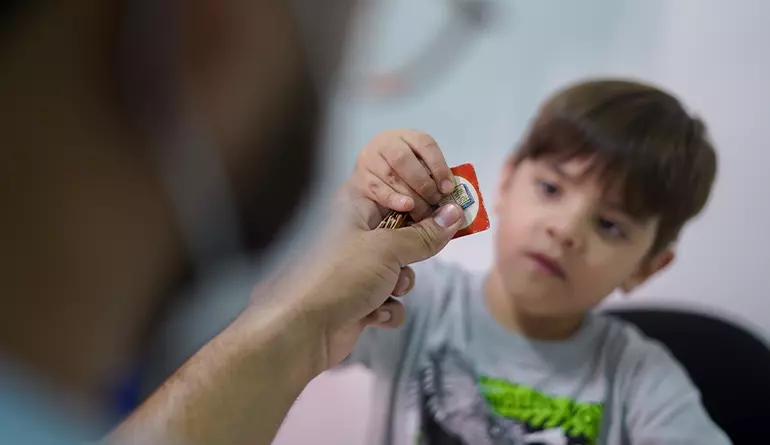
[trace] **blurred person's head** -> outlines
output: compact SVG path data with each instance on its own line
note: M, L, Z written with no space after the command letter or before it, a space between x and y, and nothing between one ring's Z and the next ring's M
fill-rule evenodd
M256 254L274 239L293 212L310 181L315 165L317 133L326 94L339 58L353 1L275 0L117 0L32 0L3 3L0 33L0 125L3 253L0 322L0 353L74 390L97 391L114 368L132 352L150 321L195 266L217 261L239 250Z
M675 97L652 86L621 80L597 80L574 84L558 92L545 101L518 149L504 166L496 208L499 217L496 251L496 269L505 292L522 311L540 317L578 318L616 290L630 292L670 264L674 257L674 244L686 224L706 206L716 174L717 159L703 122L689 114Z

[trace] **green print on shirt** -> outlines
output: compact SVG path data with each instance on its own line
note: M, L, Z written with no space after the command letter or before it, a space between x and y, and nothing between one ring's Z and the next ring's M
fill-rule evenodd
M499 415L527 423L533 427L547 429L559 427L570 437L583 437L591 444L595 444L597 440L602 416L602 405L575 401L565 397L556 397L544 394L526 386L513 384L504 380L485 377L480 377L481 390L493 411Z

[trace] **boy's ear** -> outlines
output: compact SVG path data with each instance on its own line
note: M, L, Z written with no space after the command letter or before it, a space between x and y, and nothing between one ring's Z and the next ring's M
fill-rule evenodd
M511 184L516 168L516 163L513 155L510 155L504 164L500 176L495 204L495 211L499 213L501 203L504 202Z
M668 267L675 260L675 253L672 248L668 248L655 255L642 261L637 271L621 284L621 290L625 293L629 293L648 280L652 276Z

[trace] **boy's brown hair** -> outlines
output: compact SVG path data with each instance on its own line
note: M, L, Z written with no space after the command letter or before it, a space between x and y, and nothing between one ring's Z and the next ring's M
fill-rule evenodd
M659 217L658 231L650 253L654 254L664 249L676 240L683 226L703 209L709 197L716 174L717 158L703 122L689 114L675 97L657 88L633 81L619 80L592 80L572 85L556 93L544 103L529 132L515 155L514 161L544 157L551 157L560 162L576 158L591 158L591 167L586 173L597 173L608 187L621 181L624 192L624 203L629 214L638 218Z

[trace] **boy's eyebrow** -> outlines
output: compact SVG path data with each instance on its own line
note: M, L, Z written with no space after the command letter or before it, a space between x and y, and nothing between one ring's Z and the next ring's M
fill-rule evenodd
M548 162L548 164L551 170L555 173L561 177L570 181L574 181L575 178L571 175L566 172L565 172L560 163L559 163L555 161L550 161L552 162Z
M637 224L642 225L648 222L650 218L646 216L636 215L631 214L628 210L628 206L625 205L621 202L614 200L607 200L602 203L603 206L613 211L619 212L629 218L633 223Z
M602 202L602 206L612 211L620 213L630 219L634 224L643 225L647 223L651 218L651 216L635 215L629 211L629 207L623 202L616 199L609 199ZM549 168L555 173L567 181L574 182L578 179L575 175L570 174L564 170L559 162L555 161L550 161L548 164Z
M602 202L602 205L610 210L616 211L622 213L627 214L631 216L628 212L627 207L622 202L614 200L606 200Z

